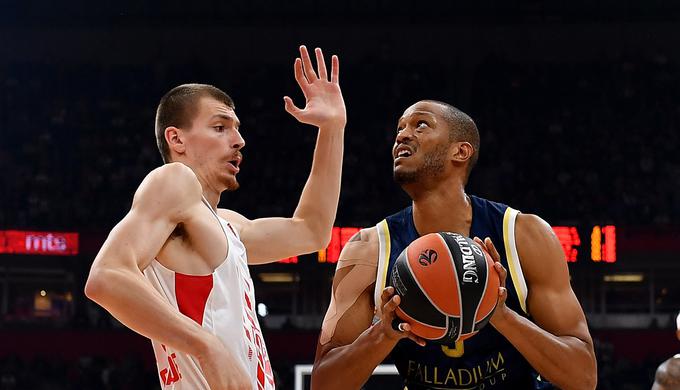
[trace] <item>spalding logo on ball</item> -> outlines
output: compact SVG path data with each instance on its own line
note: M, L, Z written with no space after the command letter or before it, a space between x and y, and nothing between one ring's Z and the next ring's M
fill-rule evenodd
M493 268L493 260L480 246L471 239L456 233L442 232L428 234L413 241L397 258L390 276L390 284L401 297L401 302L396 311L397 316L410 324L413 333L427 340L444 344L450 344L471 337L487 324L496 307L500 282L497 272Z

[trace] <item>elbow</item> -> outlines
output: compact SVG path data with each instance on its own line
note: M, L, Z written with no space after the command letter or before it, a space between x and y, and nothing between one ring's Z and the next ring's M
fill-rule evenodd
M574 388L576 390L582 390L580 389L587 390L595 390L597 385L597 378L596 374L589 374L582 378L582 382L579 386Z
M325 249L328 247L332 238L332 226L327 227L315 226L307 226L307 235L308 239L306 241L307 247L305 248L306 252L310 253Z
M553 382L560 387L564 389L583 390L595 390L597 386L597 371L596 366L594 361L593 364L587 369L579 372L577 377L579 380L575 381L573 380L574 376L570 376L571 379L565 379L563 384Z
M331 241L332 237L332 228L327 231L328 232L322 232L325 234L318 234L315 240L315 247L312 251L317 251L325 249L328 247Z
M585 386L582 388L586 389L595 390L597 386L597 371L596 364L597 363L593 362L593 367L591 368L586 376L585 381Z
M91 300L96 302L100 302L102 298L106 296L107 284L102 270L92 269L88 278L85 285L84 292L87 298Z
M310 389L313 390L323 389L326 390L334 390L335 388L332 383L328 383L323 376L324 375L318 371L320 371L318 365L315 364L312 371L310 383Z

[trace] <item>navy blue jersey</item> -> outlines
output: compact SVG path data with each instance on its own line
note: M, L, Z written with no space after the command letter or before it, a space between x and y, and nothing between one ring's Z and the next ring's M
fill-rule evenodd
M422 347L407 339L401 340L394 349L391 355L399 372L404 379L407 390L442 389L516 390L523 389L554 389L552 385L542 380L526 360L509 342L489 324L473 337L448 346L432 343ZM526 310L527 287L522 272L515 244L514 229L518 211L502 204L471 196L472 210L472 222L469 237L491 238L501 257L501 262L508 271L506 286L508 293L506 305L521 315L528 317ZM377 225L380 242L380 255L375 294L375 302L380 302L380 294L396 259L409 244L420 236L415 228L411 206L388 217Z

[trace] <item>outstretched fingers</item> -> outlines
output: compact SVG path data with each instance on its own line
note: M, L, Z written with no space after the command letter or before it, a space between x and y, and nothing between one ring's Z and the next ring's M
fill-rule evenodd
M324 81L328 81L327 72L325 61L322 51L322 49L316 47L315 52L316 58L319 78Z
M337 84L339 81L339 59L337 55L332 55L332 60L331 79L330 81Z
M300 50L301 57L302 61L302 65L306 78L309 83L312 83L318 79L318 78L315 72L308 52L306 46L302 45L299 50Z
M290 114L297 119L299 114L302 110L295 105L290 97L284 95L285 110Z
M301 58L296 58L294 64L294 73L295 79L300 87L306 98L307 96L307 92L309 87L309 83L307 79L304 74L302 62Z

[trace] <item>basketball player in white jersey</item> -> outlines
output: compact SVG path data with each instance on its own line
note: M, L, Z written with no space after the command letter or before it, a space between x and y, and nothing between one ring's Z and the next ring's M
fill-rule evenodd
M318 127L318 136L310 175L293 216L289 218L270 218L251 220L231 210L217 208L221 193L238 188L237 176L245 143L239 131L240 124L231 99L222 91L209 85L189 84L174 88L161 99L156 116L156 136L165 165L152 171L136 190L131 210L112 231L94 261L84 292L128 327L152 340L162 389L245 389L274 390L273 375L255 311L253 288L247 265L268 262L318 250L329 242L339 197L346 111L338 80L339 60L333 55L330 76L320 49L316 49L316 72L305 46L300 46L300 54L294 64L295 77L306 99L306 106L300 110L289 97L284 97L286 111L300 122Z

